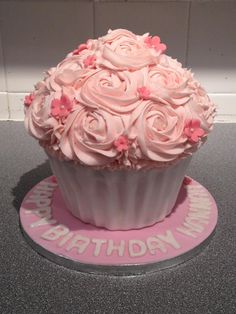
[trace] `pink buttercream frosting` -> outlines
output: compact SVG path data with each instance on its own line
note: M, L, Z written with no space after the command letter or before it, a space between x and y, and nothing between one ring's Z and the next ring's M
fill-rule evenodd
M109 30L108 34L95 40L90 39L85 43L80 44L77 48L67 55L65 59L56 66L48 70L44 79L36 84L34 92L25 98L25 126L29 133L50 153L61 159L99 168L134 168L165 167L195 152L205 141L212 128L215 114L215 107L207 95L205 91L195 79L190 71L182 67L181 63L164 54L166 47L157 35L152 37L147 33L140 36L123 29Z

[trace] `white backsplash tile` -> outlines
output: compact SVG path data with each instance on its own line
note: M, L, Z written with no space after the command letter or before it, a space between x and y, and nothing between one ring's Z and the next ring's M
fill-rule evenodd
M1 18L0 21L0 92L2 92L6 91L6 86L5 75L4 62L3 53L2 36L2 27ZM0 11L1 9L1 3L0 5Z
M93 37L93 2L61 1L1 1L1 15L3 31L2 35L6 62L7 80L8 92L19 92L33 90L33 85L43 77L43 72L63 59L66 54L80 43L89 38Z
M209 94L210 97L217 107L217 111L216 122L228 122L228 123L232 122L236 122L236 94Z
M95 2L95 37L103 35L107 32L109 28L113 29L118 28L126 28L138 34L142 34L148 32L152 35L156 34L160 36L162 41L167 44L168 49L167 53L178 59L182 62L185 63L186 43L188 8L189 4L184 2L174 3L176 2L148 2L144 3L124 2L126 3L118 2L113 2L105 3Z
M5 92L0 92L0 120L7 120L9 119L8 102L7 93Z
M8 93L8 97L10 116L10 120L16 120L16 121L20 120L20 121L24 119L24 101L25 95L28 93Z
M213 1L209 2L191 3L190 22L189 45L187 65L196 73L196 77L209 92L214 93L236 93L236 37L235 33L236 27L236 1L230 2L218 2Z

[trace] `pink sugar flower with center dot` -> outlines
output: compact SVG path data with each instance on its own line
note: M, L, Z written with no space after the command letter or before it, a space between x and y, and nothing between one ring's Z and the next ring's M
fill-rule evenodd
M93 55L89 56L83 61L85 67L92 66L93 66L95 61L96 61L96 57Z
M184 185L190 185L192 181L190 177L185 176L183 182Z
M119 152L126 151L128 150L128 141L127 137L122 135L123 136L119 136L117 140L114 141L114 145Z
M145 100L149 99L150 94L150 90L144 86L137 89L137 90L139 94L139 96L140 98Z
M57 183L57 180L55 176L52 176L51 178L51 182L56 183Z
M24 103L24 105L29 107L32 103L35 97L36 96L32 93L30 93L30 94L25 96Z
M184 133L188 138L190 142L197 143L200 139L205 133L205 132L200 126L200 120L198 119L188 119L185 124Z
M74 55L79 55L81 51L82 51L88 48L86 44L81 44L77 47L79 48L77 48L71 53Z
M161 43L159 36L148 36L147 38L146 36L145 42L149 48L153 48L157 51L160 51L161 53L165 52L167 48L165 44Z
M62 118L66 118L72 109L73 106L72 103L68 97L64 95L62 95L60 99L56 99L52 100L51 105L51 114L53 117L57 119Z

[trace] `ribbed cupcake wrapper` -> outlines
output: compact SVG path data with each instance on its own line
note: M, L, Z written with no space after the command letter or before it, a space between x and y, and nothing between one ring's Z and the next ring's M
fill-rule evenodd
M91 168L72 164L74 163L61 161L49 155L51 167L57 179L62 195L67 206L73 215L77 217L84 222L92 224L99 227L104 227L111 230L121 230L136 229L148 226L164 219L172 210L175 204L190 158L182 160L180 162L165 169L138 170L117 170L113 171L105 170L95 170Z

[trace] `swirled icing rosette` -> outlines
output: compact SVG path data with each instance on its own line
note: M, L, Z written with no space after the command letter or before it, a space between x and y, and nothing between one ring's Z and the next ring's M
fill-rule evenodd
M192 75L190 71L184 69L180 63L165 55L161 55L160 59L158 64L148 69L148 76L147 83L150 87L151 98L155 101L160 101L165 104L170 104L174 106L183 105L189 101L192 93L190 83L192 79Z
M149 65L156 63L158 55L160 55L161 51L157 51L151 47L146 44L145 39L149 36L137 36L131 32L126 30L115 30L108 32L108 34L101 39L101 46L100 52L98 55L98 63L99 65L110 69L119 71L122 70L137 70Z
M204 90L194 78L192 73L175 60L165 54L166 46L158 36L151 36L147 33L143 35L138 35L123 29L116 29L97 39L90 39L85 43L81 43L56 66L48 70L44 79L35 85L35 91L25 97L25 127L32 136L39 140L40 144L47 150L63 159L98 168L131 168L136 169L148 167L164 167L174 163L196 151L205 141L212 128L215 114L215 107Z
M124 133L124 127L122 119L105 111L97 110L91 110L87 107L79 105L76 109L70 116L67 121L67 125L60 142L60 148L64 155L70 159L76 158L85 164L92 166L105 165L118 157L119 151L115 147L114 143L119 136Z
M113 113L115 115L130 113L136 108L139 102L139 97L137 93L138 86L142 85L142 81L143 79L141 71L130 72L128 71L119 71L115 72L107 69L103 70L103 69L88 78L81 87L78 92L77 97L78 102L82 104L87 107L96 108Z
M185 125L186 110L183 106L174 109L169 105L164 106L160 103L149 101L147 101L144 107L139 106L131 115L130 130L130 136L137 144L140 149L140 154L139 158L148 159L159 162L163 162L175 160L179 156L184 153L186 146L185 144L186 138L183 132Z

